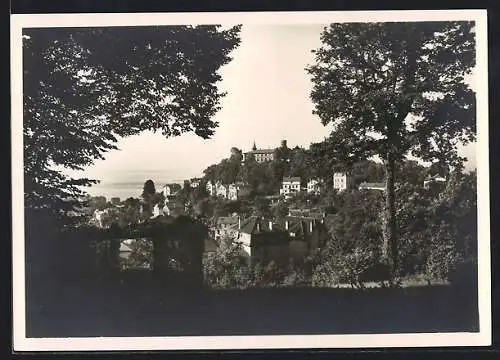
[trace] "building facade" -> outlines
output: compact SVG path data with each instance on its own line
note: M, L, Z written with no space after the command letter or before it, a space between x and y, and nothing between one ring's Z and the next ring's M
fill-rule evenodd
M273 261L279 264L286 265L290 259L299 260L303 259L313 251L324 246L327 236L327 231L324 223L323 218L319 219L313 217L295 216L288 216L282 221L278 223L256 216L252 216L240 222L237 239L249 257L251 263L265 263Z
M347 190L350 186L351 182L351 177L348 173L344 172L335 172L333 176L333 188L338 191L343 191Z
M385 191L385 184L383 183L370 183L364 182L359 185L359 190L372 190Z
M427 178L423 183L424 188L428 188L432 185L430 184L440 183L444 183L446 182L446 178L439 176L435 176L433 177Z
M238 199L239 191L240 188L239 185L235 184L230 184L227 188L227 198L234 201Z
M255 143L255 141L251 151L244 153L243 154L242 160L243 162L250 157L253 157L257 163L262 163L266 162L273 161L275 157L275 149L258 149Z
M296 193L300 192L301 188L301 179L298 177L284 177L282 181L282 185L280 191L280 195L287 197L291 196Z
M208 192L211 196L215 196L230 200L237 200L239 196L239 193L241 186L240 184L233 184L225 185L220 182L214 183L212 181L208 181L206 187Z
M214 239L218 242L222 239L227 237L232 239L236 239L238 235L238 230L241 222L239 216L231 216L227 217L221 217L217 218L213 231Z
M319 180L315 179L310 179L307 183L307 193L310 194L320 194L320 186L321 184Z

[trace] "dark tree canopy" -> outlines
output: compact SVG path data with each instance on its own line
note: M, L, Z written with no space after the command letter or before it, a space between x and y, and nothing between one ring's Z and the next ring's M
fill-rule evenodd
M93 184L89 179L71 179L53 168L58 167L80 170L98 160L108 151L114 149L119 138L137 134L145 130L158 131L167 137L193 132L204 138L210 138L218 124L213 119L224 93L219 91L216 85L221 78L217 71L231 60L230 52L239 45L239 26L225 30L215 26L181 26L25 29L23 33L23 57L25 195L27 208L44 208L60 214L72 208L73 204L64 201L82 195L79 186Z
M146 180L143 187L142 198L147 198L156 194L156 190L154 182L151 180Z
M386 210L384 214L384 243L385 251L394 275L397 271L398 247L396 237L395 178L396 166L410 154L427 162L438 162L442 168L451 167L461 170L464 160L457 154L457 144L475 140L476 135L475 94L464 81L475 65L475 38L473 22L407 22L403 23L346 23L332 24L325 28L321 36L322 47L315 52L315 63L307 69L314 83L311 98L315 105L314 113L318 115L324 125L333 124L334 130L323 146L316 148L320 152L329 151L333 159L346 167L350 167L359 160L365 160L377 155L383 160L386 174Z
M311 97L315 105L315 112L324 124L334 123L335 130L331 136L331 143L339 158L349 165L361 158L379 155L384 159L389 151L399 159L411 154L427 161L437 160L459 167L464 160L455 153L458 141L467 142L475 139L475 94L464 81L465 75L470 74L475 64L475 51L474 24L470 22L423 22L418 23L355 23L333 24L327 27L321 35L323 46L315 52L317 61L306 70L311 74L314 85Z

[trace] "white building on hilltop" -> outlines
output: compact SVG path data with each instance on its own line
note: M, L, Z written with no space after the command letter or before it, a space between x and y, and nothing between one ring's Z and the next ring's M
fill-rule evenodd
M251 151L244 153L243 152L242 162L244 162L247 158L252 157L254 158L256 162L261 163L272 161L274 160L274 155L275 149L258 149L256 146L255 141Z

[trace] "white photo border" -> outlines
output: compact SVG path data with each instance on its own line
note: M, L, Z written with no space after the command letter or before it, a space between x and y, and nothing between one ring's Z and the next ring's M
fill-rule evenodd
M406 11L345 11L323 12L267 12L201 13L130 13L11 15L11 90L12 118L11 122L12 162L13 296L13 351L20 351L159 350L227 350L250 349L352 348L482 346L491 346L491 291L489 182L488 105L487 10L438 10ZM88 27L111 26L137 26L195 24L293 24L353 22L454 21L467 20L476 22L477 76L477 135L476 150L478 193L478 298L480 331L476 333L438 333L363 335L306 335L244 336L134 337L67 338L26 338L24 233L23 146L22 29L34 27Z

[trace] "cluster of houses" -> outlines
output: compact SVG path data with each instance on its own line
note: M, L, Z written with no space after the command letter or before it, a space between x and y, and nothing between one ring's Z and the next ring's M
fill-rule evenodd
M300 177L285 177L282 181L282 185L280 189L280 195L282 195L286 198L290 198L295 194L299 192L305 192L309 194L313 194L320 195L322 186L322 181L317 179L309 179L307 182L305 187L301 186L302 182ZM335 172L333 175L333 188L339 192L343 191L347 189L351 186L352 182L352 178L348 173L344 172Z
M229 200L237 200L240 192L244 185L243 183L239 183L231 184L226 185L221 182L216 182L208 181L206 185L206 189L210 196L219 197Z
M250 264L261 263L266 263L272 260L279 264L285 264L291 259L296 261L303 259L313 251L319 249L325 244L327 237L327 229L325 225L325 214L312 212L302 213L295 213L291 212L282 219L267 219L263 217L253 216L243 219L238 214L228 217L221 217L217 219L212 228L212 238L218 243L227 239L231 239L233 243L237 243L241 245L244 254Z

